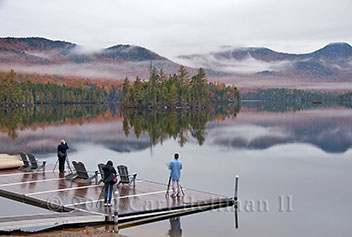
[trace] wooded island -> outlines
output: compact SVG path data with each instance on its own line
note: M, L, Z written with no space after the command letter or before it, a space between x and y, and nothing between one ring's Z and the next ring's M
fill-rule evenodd
M127 77L122 84L122 99L121 103L122 107L133 108L163 108L176 109L203 108L216 103L227 104L240 102L240 94L238 89L234 85L228 86L222 83L212 83L207 80L205 71L201 68L199 69L197 74L191 77L189 76L189 72L181 65L177 73L167 76L161 68L159 72L155 68L151 71L149 81L143 81L138 76L132 85Z

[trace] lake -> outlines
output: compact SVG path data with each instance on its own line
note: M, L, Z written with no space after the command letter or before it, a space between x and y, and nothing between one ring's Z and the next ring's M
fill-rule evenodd
M0 153L32 152L38 157L54 164L56 160L56 148L59 140L65 139L70 146L69 159L84 162L90 170L95 170L98 163L112 160L115 164L126 164L131 172L137 172L139 178L163 183L167 183L169 174L166 164L171 161L175 152L180 153L180 160L183 164L181 184L186 187L229 196L234 196L234 175L239 175L239 187L238 228L235 228L235 213L233 207L195 214L119 230L121 234L129 236L324 236L350 236L352 232L350 228L350 221L352 217L352 189L350 189L352 164L352 110L339 106L310 106L306 109L273 105L265 105L261 102L243 102L240 107L213 108L209 111L170 112L122 111L113 106L84 106L72 105L51 107L43 105L30 108L0 109ZM1 198L2 216L10 215L13 211L7 200ZM35 207L28 212L46 212Z

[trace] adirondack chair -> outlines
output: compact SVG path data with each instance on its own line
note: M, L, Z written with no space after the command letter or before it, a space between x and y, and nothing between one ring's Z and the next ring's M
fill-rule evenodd
M102 183L104 179L104 175L103 166L104 168L105 164L101 163L99 164L98 165L98 170L101 178L98 182L98 184Z
M78 162L74 161L72 163L76 172L68 178L73 178L71 179L74 181L77 179L82 179L83 181L83 183L87 184L91 182L94 178L97 185L98 181L97 179L98 171L94 171L94 175L89 175L87 170L85 166L82 162ZM65 177L67 178L69 177Z
M27 155L23 152L19 152L20 157L24 165L18 168L21 170L23 170L27 171L31 170L31 166L29 161L28 160Z
M118 173L120 178L118 183L117 184L117 185L122 184L127 184L129 186L132 182L134 186L135 184L135 180L137 176L137 173L135 173L131 175L129 175L127 167L123 165L119 165L118 167L117 165Z
M27 155L29 159L31 165L31 169L35 171L37 171L41 169L43 169L44 172L45 170L46 161L43 161L41 165L39 165L38 161L34 156L33 154L29 153Z

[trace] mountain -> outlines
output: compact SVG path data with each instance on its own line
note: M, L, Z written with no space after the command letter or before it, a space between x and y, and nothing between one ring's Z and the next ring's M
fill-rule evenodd
M148 49L139 46L119 44L108 48L93 52L73 43L62 41L55 41L39 37L21 38L0 38L0 71L13 69L20 73L30 73L80 77L94 79L106 79L121 80L128 76L131 80L138 76L145 78L149 77L150 66L161 68L168 74L176 73L181 63L186 66L192 76L200 66L205 68L209 80L231 83L243 88L274 87L325 88L346 89L346 83L350 83L352 79L352 47L347 43L331 43L320 49L310 53L302 54L294 54L279 52L266 48L247 47L239 48L224 47L217 52L179 56L174 62Z
M252 47L244 48L226 48L216 52L206 54L186 55L179 56L180 60L189 65L209 68L215 70L228 72L238 76L242 76L248 78L268 77L301 79L307 81L340 81L349 82L352 78L352 47L347 43L331 43L320 49L310 53L302 54L294 54L277 52L267 48L256 48Z
M277 52L267 48L257 48L253 47L236 49L215 53L214 56L218 58L225 58L229 59L231 58L239 60L244 60L249 56L255 59L268 62L274 61L289 60L301 60L313 58L318 59L326 59L333 60L350 59L352 56L352 48L349 44L345 43L332 43L318 50L311 53L305 54L293 54Z
M42 64L51 64L67 62L75 63L111 61L121 62L126 61L134 61L132 62L155 60L165 60L167 59L147 49L141 47L128 45L118 45L104 49L98 52L86 52L79 46L75 44L63 41L53 41L43 38L37 38L33 37L31 38L0 38L0 51L7 57L1 57L0 62L10 62L23 61L28 64L36 64L38 61Z
M158 68L162 68L168 73L173 73L177 71L179 65L145 48L131 45L116 45L108 48L93 52L86 51L80 46L69 42L61 41L54 41L43 38L34 37L28 38L11 38L0 38L0 70L8 70L13 69L18 72L25 73L55 74L66 76L74 76L94 78L98 78L115 79L120 80L128 76L133 79L134 77L139 76L146 78L148 77L151 64ZM190 72L195 72L195 69L189 68Z
M338 61L347 59L351 59L352 55L352 46L347 43L332 43L310 54L307 54L316 58L334 60L338 60Z
M15 52L29 50L36 50L40 51L45 50L54 50L52 49L60 50L63 52L73 48L77 46L75 44L63 41L54 41L43 38L38 37L20 38L6 37L8 38L0 38L0 49L6 51L11 51Z

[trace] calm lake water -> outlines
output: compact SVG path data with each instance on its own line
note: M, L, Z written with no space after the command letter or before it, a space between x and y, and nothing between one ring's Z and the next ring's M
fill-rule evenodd
M171 161L174 153L178 152L183 163L182 186L229 196L234 196L234 175L239 175L239 192L238 229L235 228L235 215L233 207L196 214L125 229L121 229L119 233L129 236L308 236L351 236L352 200L351 178L352 162L352 110L341 107L311 107L305 110L285 109L273 109L254 103L243 103L241 109L218 109L201 115L194 113L163 113L159 114L134 112L123 113L115 109L84 108L71 106L56 108L38 108L27 111L1 111L0 153L15 153L21 150L31 152L50 163L56 163L56 147L59 140L64 138L70 146L69 155L70 160L84 161L90 171L96 169L97 164L111 159L116 164L126 164L132 172L137 172L139 178L167 183L169 173L165 164ZM2 215L8 215L12 212L1 198Z

